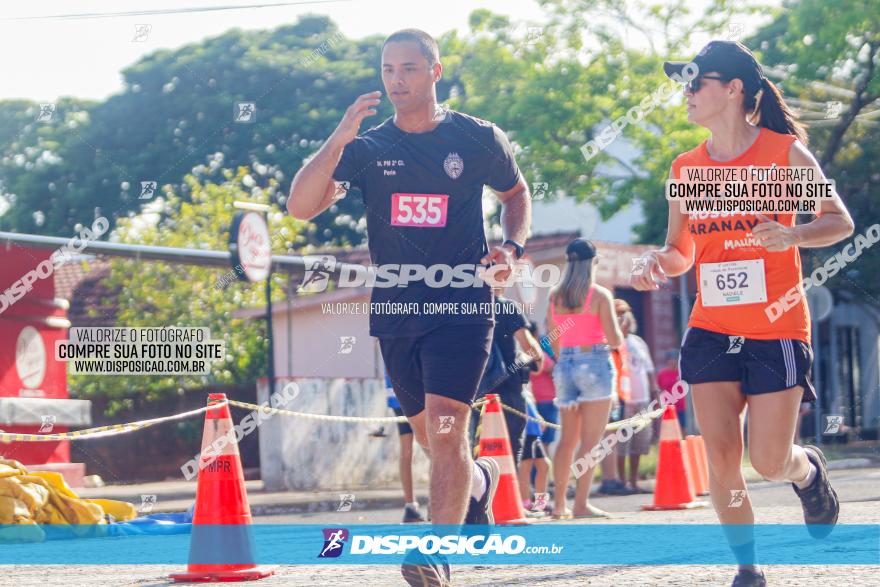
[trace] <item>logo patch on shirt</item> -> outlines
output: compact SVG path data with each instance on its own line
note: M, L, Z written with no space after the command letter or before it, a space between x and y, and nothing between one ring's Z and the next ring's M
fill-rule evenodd
M446 158L443 165L445 171L452 180L457 179L462 174L464 163L461 157L457 153L451 152Z

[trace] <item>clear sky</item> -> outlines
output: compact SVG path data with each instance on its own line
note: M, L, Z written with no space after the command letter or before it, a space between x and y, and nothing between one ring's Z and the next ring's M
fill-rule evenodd
M508 16L526 34L527 27L544 25L547 15L535 0L346 0L336 1L320 0L295 6L255 7L283 0L90 0L73 2L61 0L32 1L27 3L4 2L0 20L0 50L4 56L0 73L0 98L26 98L39 102L54 102L60 96L103 99L122 90L121 70L156 49L172 49L218 35L234 27L245 29L268 29L294 22L303 14L325 14L332 18L348 38L359 38L372 34L387 34L400 28L417 27L437 36L452 29L467 31L468 17L474 9L483 8ZM629 229L641 215L638 209L626 209L610 221L599 222L594 208L563 201L537 204L535 212L535 232L580 228L586 236L610 240L628 241L631 237ZM97 18L49 18L61 15L82 15L243 5L244 9L168 14L120 15ZM694 0L691 9L696 12L707 5L710 0ZM709 39L696 34L693 39L695 51ZM745 23L747 35L756 22ZM645 42L640 38L632 38L632 43Z
M114 0L71 1L51 0L39 2L4 2L0 20L0 48L3 58L0 98L26 98L50 103L60 96L101 99L122 90L120 70L158 48L174 48L220 34L231 28L268 29L296 21L299 15L310 13L326 14L334 20L347 37L358 38L377 33L387 34L401 28L416 27L436 35L454 29L466 30L468 16L476 8L486 8L519 22L544 20L543 11L534 0L444 0L437 2L418 0L345 0L337 2L315 2L298 6L272 7L195 13L67 19L13 20L22 17L93 13L113 13L174 8L268 4L279 0ZM150 25L145 41L136 41L136 25Z
M301 14L314 13L329 15L348 38L359 38L372 34L387 34L401 28L417 27L437 36L452 29L467 30L467 19L473 10L483 8L505 15L522 28L524 38L528 26L540 26L546 22L546 12L533 0L316 0L292 6L256 7L260 4L273 4L284 0L32 0L28 2L4 2L0 18L0 50L3 56L0 98L27 98L41 102L53 102L60 96L101 99L122 90L120 71L146 54L161 48L172 49L218 35L231 28L268 29L294 22ZM247 5L243 9L167 14L121 15L98 18L49 18L61 15L113 14L170 9L181 9ZM710 0L694 0L690 8L695 13L706 7ZM754 27L757 17L750 17L745 24L747 33ZM709 39L696 34L693 41L699 46ZM138 25L146 25L147 34L136 33ZM645 42L637 35L629 39L634 43ZM767 4L777 4L779 0L767 0Z

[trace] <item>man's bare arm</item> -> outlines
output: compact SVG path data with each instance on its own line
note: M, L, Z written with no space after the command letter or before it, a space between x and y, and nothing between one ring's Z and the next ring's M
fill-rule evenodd
M516 185L510 190L503 192L495 192L502 204L501 222L504 238L509 239L521 244L525 243L531 223L531 201L529 188L521 176Z
M521 175L516 185L512 188L504 192L495 192L502 204L501 221L504 239L508 239L524 245L531 222L531 204L528 187ZM492 264L503 265L505 268L497 272L494 277L499 283L505 282L511 275L513 270L515 247L508 245L494 246L481 260L481 264Z
M297 173L292 183L287 205L288 212L296 218L306 220L313 218L331 206L337 191L333 176L345 146L355 139L363 119L367 116L376 114L375 106L379 104L381 92L377 91L362 95L349 107L338 126L312 159L307 162Z

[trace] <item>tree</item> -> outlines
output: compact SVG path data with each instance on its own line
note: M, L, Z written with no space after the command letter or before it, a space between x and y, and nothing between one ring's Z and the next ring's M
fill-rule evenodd
M71 387L84 397L100 395L112 398L110 410L131 406L134 394L149 401L192 387L202 387L208 384L252 383L256 377L265 375L266 353L265 326L262 322L232 317L236 309L264 304L264 287L234 280L233 270L191 266L184 269L173 264L132 260L114 260L105 287L116 299L115 317L104 316L110 325L130 327L150 326L209 327L212 339L225 340L226 357L223 363L214 363L209 376L113 376L71 375ZM185 178L186 198L167 187L163 198L154 202L153 210L119 220L113 237L120 242L147 245L223 250L227 248L229 229L234 211L232 203L237 200L266 203L278 194L279 182L273 177L274 169L266 167L253 172L243 167L236 171L197 169ZM274 253L283 252L297 244L304 223L276 210L269 218ZM275 299L284 300L285 275L274 274L273 279Z
M880 2L873 0L841 1L800 0L787 3L777 19L753 37L753 44L760 48L765 64L772 66L789 90L802 101L807 116L812 101L823 100L818 106L826 112L817 113L821 118L814 122L810 138L816 141L821 166L829 169L844 146L843 139L852 129L859 137L868 125L876 129L877 117L874 113L880 109ZM835 102L842 107L839 113L830 108Z
M855 220L857 234L877 223L877 187L880 176L880 72L880 4L877 0L840 1L801 0L786 3L776 19L756 34L748 45L758 48L762 63L785 89L791 103L796 106L798 115L809 125L810 148L816 154L827 176L835 180L837 190ZM827 286L834 290L848 290L858 298L876 304L880 287L880 256L869 250L836 278L828 281ZM803 251L806 272L823 263L843 246L837 246Z
M186 200L184 176L195 166L221 153L223 167L267 165L276 167L276 180L288 184L274 195L272 203L282 208L290 181L303 162L334 129L348 105L362 92L380 87L378 69L380 41L375 37L356 41L346 39L326 16L303 16L297 23L266 31L233 30L203 42L176 49L155 51L123 71L125 91L96 104L71 100L59 101L52 123L33 123L39 108L35 103L0 103L0 120L13 119L15 132L0 132L0 191L11 205L4 215L0 207L0 229L56 235L68 234L75 224L92 222L97 207L111 222L141 208L141 182L151 181L170 186ZM358 198L347 198L336 204L339 218L324 214L305 233L311 243L359 243L364 239L363 208ZM238 123L233 118L235 104L248 101L256 105L256 122Z

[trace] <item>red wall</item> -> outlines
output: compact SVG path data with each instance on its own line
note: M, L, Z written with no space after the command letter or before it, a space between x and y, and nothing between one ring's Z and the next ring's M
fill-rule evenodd
M54 350L56 340L67 338L67 329L47 325L47 318L66 319L66 310L54 303L54 272L46 278L38 278L30 285L32 289L16 300L0 301L0 393L0 397L68 398L66 363L55 361ZM0 295L8 291L11 286L50 257L52 250L0 245ZM70 462L70 450L68 441L0 444L0 454L27 464L38 464L56 462ZM37 433L39 425L1 425L6 432ZM52 432L66 432L66 427L55 425Z

